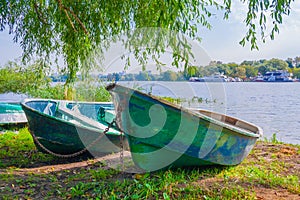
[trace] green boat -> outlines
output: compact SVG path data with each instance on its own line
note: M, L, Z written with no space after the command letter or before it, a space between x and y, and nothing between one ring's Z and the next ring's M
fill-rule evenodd
M175 105L154 96L143 93L139 91L116 84L110 84L106 88L112 96L116 111L116 121L118 125L127 137L133 161L139 167L147 171L153 171L165 168L174 167L213 165L236 165L242 162L250 152L258 138L262 136L263 132L262 129L252 124L236 118L221 114L204 110L192 110Z
M25 124L27 123L27 119L25 114L21 107L20 103L14 103L4 102L0 102L0 126L9 125L14 125Z
M26 99L21 104L28 120L28 126L31 134L38 149L59 157L74 157L88 151L94 156L101 156L108 153L118 152L122 150L122 148L128 149L128 145L127 140L123 137L123 133L119 132L113 125L113 120L115 117L113 104L109 102L78 102L54 100L36 99Z

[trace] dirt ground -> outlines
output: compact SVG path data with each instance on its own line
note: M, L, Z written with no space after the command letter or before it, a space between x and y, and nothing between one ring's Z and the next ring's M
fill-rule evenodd
M280 162L284 163L288 166L288 170L279 172L285 176L292 175L297 175L300 182L300 158L299 149L295 147L288 146L283 144L277 144L259 143L255 146L254 151L259 153L250 154L247 159L255 160L264 159L270 162L275 159ZM257 200L278 200L276 199L285 200L300 200L300 195L290 193L290 192L285 189L280 189L276 188L276 189L269 188L259 185L258 185L253 188L257 196Z
M15 170L5 169L0 169L0 174L5 175L14 174L17 178L26 180L30 174L55 174L60 175L64 169L70 172L64 172L63 177L67 177L69 173L74 173L78 170L96 168L100 166L95 163L105 163L105 167L113 167L116 165L120 164L120 154L114 154L94 159L90 159L83 161L74 160L74 162L69 163L57 163L53 165L49 165L44 163L36 163L31 168L13 169ZM253 150L254 153L252 153L246 158L254 163L264 158L267 162L275 159L278 161L286 163L286 166L289 166L289 169L279 173L286 176L291 175L298 176L300 181L300 156L298 148L282 144L274 144L262 142L263 143L257 143ZM300 200L300 195L291 193L286 188L271 188L267 186L259 184L255 184L251 186L253 191L256 193L256 199L261 200L266 200L270 199L275 200L279 199ZM202 184L200 186L208 189L217 182L219 182L221 186L223 180L212 177L210 178L205 178L196 182L195 184ZM43 189L51 188L50 185L53 184L46 179L42 179L40 183L43 187ZM14 183L6 182L2 183L2 180L0 183L0 193L2 188L9 187ZM19 195L23 191L22 188L12 190L12 196ZM130 178L134 177L134 173L130 173L127 168L124 176L122 177ZM130 152L124 152L124 158L130 161ZM242 187L249 188L246 182L241 182L238 184ZM136 168L131 171L136 172ZM239 183L239 180L235 181Z

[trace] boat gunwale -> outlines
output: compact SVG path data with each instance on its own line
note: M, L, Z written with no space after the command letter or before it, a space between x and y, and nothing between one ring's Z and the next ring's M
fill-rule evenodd
M1 126L12 125L22 125L22 124L26 125L28 122L27 121L17 122L9 121L11 122L1 122L0 120L0 128Z
M256 128L258 132L253 132L249 130L245 130L233 125L217 120L213 118L192 110L179 105L174 104L168 101L161 98L155 96L151 94L147 94L137 90L114 83L112 83L108 85L107 84L106 89L113 92L112 90L117 87L118 87L122 88L126 90L130 90L140 95L151 99L165 105L170 107L180 112L182 112L182 111L191 116L201 118L201 119L222 127L225 128L229 129L229 130L242 135L255 138L259 138L263 136L263 132L262 128L252 123L242 120L238 118L223 114L214 112L211 113L214 113L224 115L245 123Z
M45 99L24 99L20 104L33 112L38 114L38 115L46 117L51 119L57 121L68 124L69 125L85 129L90 129L90 131L98 132L103 133L104 129L103 130L99 128L99 129L84 125L80 124L76 124L71 122L67 120L62 119L51 115L46 114L31 107L26 104L26 103L30 102L41 101L46 101L56 103L60 101L62 101L70 103L75 103L74 101L64 100ZM86 102L91 104L96 103L103 104L101 103L107 104L111 104L111 102ZM109 132L105 134L114 135L118 135L122 134L120 133ZM24 109L25 115L26 113Z

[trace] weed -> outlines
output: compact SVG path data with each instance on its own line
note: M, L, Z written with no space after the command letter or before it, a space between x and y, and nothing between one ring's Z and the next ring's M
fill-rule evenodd
M269 142L275 144L282 144L282 142L277 139L277 134L275 133L273 133L270 139L265 138L265 140L264 138L265 142Z
M85 191L84 192L85 188L85 184L81 182L75 186L70 188L70 192L72 197L81 197L83 196Z

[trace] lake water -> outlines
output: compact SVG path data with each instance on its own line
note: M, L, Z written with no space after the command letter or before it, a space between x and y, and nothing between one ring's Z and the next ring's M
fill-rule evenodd
M275 132L277 139L283 142L295 144L300 144L300 83L255 83L253 82L219 83L185 82L118 82L121 84L135 88L140 87L144 88L144 92L151 93L158 96L168 96L187 99L182 105L186 107L207 109L233 116L242 119L260 126L264 132L264 137L270 139ZM18 102L27 96L21 95L9 94L0 95L0 101ZM202 98L203 102L196 101ZM193 100L192 102L193 97L198 97Z
M12 92L8 93L0 94L0 101L3 102L17 103L21 101L25 98L26 98L28 97L24 94L22 94L10 93Z
M119 84L126 85L132 87L136 87L138 86L144 88L144 92L150 92L154 95L163 96L169 96L179 98L184 98L190 101L183 102L182 105L186 107L207 109L233 116L255 124L261 127L264 132L264 137L270 139L275 132L277 139L283 142L295 144L300 144L300 83L256 83L252 82L220 83L181 82L119 82ZM203 102L191 101L192 97L202 98Z

